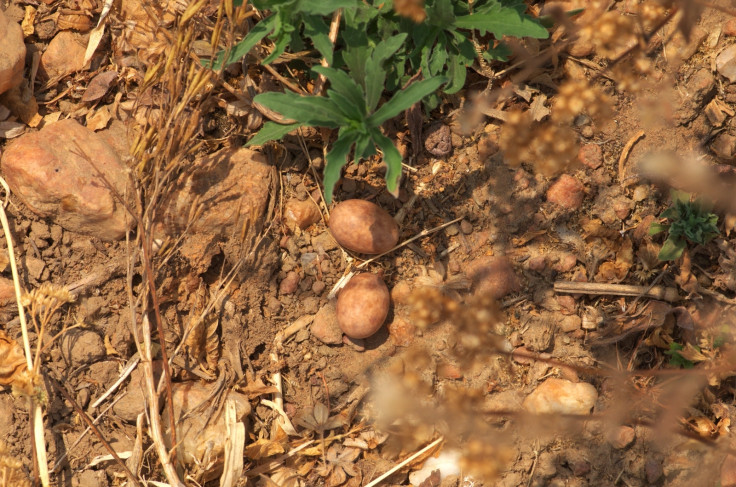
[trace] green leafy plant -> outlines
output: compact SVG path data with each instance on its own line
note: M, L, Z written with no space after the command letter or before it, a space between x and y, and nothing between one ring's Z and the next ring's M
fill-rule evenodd
M667 223L654 222L650 225L649 234L654 235L664 232L669 232L658 256L660 260L665 261L678 259L682 254L688 242L702 245L708 242L720 233L717 227L718 216L710 212L710 207L700 199L692 201L689 193L673 190L670 195L674 204L662 213L661 217L671 221Z
M359 79L355 80L344 71L320 66L312 69L317 73L323 75L331 82L325 96L303 96L292 93L265 93L255 96L254 101L281 114L285 117L297 121L291 124L282 125L271 122L266 123L259 133L249 141L247 145L261 145L270 140L276 139L301 126L313 126L339 129L338 136L326 158L324 175L325 201L331 202L334 185L340 179L340 172L353 148L355 161L377 154L377 148L382 151L387 170L385 178L389 191L396 195L401 171L401 155L391 140L382 133L380 127L386 120L394 117L440 87L446 78L436 77L411 84L408 88L397 92L387 101L378 107L383 90L386 74L383 64L399 47L405 40L406 33L388 38L376 46L364 61L366 68Z
M387 81L387 88L391 90L403 85L415 73L421 71L425 78L436 76L445 76L450 80L443 88L444 93L451 94L460 90L464 85L468 66L478 57L488 61L496 60L505 61L511 52L501 40L503 36L547 38L549 34L546 28L537 20L525 14L526 5L521 0L482 0L470 3L453 0L429 0L425 3L426 19L418 24L395 13L389 2L382 0L373 0L374 6L365 5L345 12L345 30L341 39L346 45L335 58L338 63L341 56L347 66L352 70L374 40L397 33L408 33L407 43L393 56L396 68ZM440 99L435 96L429 107L435 107ZM485 38L481 45L479 38Z
M212 65L213 70L240 60L267 35L273 41L274 47L271 53L261 63L268 64L283 54L289 46L293 52L304 50L305 45L303 37L311 40L312 44L328 62L332 65L333 46L329 38L329 28L324 18L340 8L357 7L357 0L252 0L253 6L259 9L267 9L272 12L252 28L244 39L235 45L232 50L219 52Z
M670 350L663 352L670 357L669 362L668 362L670 366L687 369L690 369L694 367L694 362L691 361L682 356L680 352L684 349L683 345L673 342L669 344Z

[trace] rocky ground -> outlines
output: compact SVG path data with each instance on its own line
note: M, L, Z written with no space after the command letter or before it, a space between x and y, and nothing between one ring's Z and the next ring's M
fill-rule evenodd
M195 100L202 115L187 133L193 111L167 120L176 107L164 91L145 91L148 70L170 46L177 5L163 11L159 34L152 34L142 3L115 5L103 31L95 26L104 6L91 0L38 2L11 1L0 3L0 169L11 191L6 209L21 286L25 293L31 347L42 341L37 382L29 382L7 243L2 239L0 290L0 472L0 486L22 485L35 471L28 395L43 403L45 444L53 485L83 486L133 485L121 463L140 479L166 481L144 409L152 401L151 384L163 374L160 351L146 370L145 335L160 343L155 324L161 321L169 358L174 416L180 419L178 462L188 485L219 485L226 428L222 409L229 398L247 429L240 485L367 485L427 445L434 445L381 482L385 485L581 486L586 485L736 485L736 460L729 418L735 413L732 359L735 249L733 237L736 75L736 24L727 8L682 10L647 38L646 66L610 53L585 37L547 52L565 37L525 46L532 54L555 52L520 79L504 73L490 79L477 68L459 96L449 98L425 122L422 141L415 141L402 118L386 128L408 160L398 199L386 192L379 158L348 166L335 192L336 200L363 199L379 205L398 221L400 249L369 261L337 244L328 227L331 209L322 199L323 135L314 130L256 150L241 148L262 117L241 103L251 74L238 65L209 81L207 96ZM656 259L665 238L647 233L669 203L670 186L713 200L721 234L705 245L692 246L675 262ZM380 275L390 289L391 305L383 328L364 340L348 340L337 325L334 296L345 275L360 270ZM596 117L592 98L572 120L574 161L547 177L563 138L556 132L525 128L513 115L521 109L542 126L565 99L564 80L586 80L609 99L611 112ZM651 2L603 2L611 15L646 22ZM219 4L213 1L197 19L208 28ZM168 393L161 393L162 423L169 432ZM280 79L259 72L262 91ZM489 105L482 96L506 90ZM92 432L83 416L98 420ZM105 443L123 458L117 463ZM634 292L618 285L644 286Z

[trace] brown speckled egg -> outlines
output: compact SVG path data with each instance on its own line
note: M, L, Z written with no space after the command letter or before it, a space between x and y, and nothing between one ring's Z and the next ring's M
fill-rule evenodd
M343 332L348 336L355 339L367 338L376 333L382 326L387 316L390 302L390 296L387 286L379 276L371 273L362 273L354 276L338 294L336 309L338 323Z
M399 229L397 224L388 212L373 203L358 199L351 199L340 203L331 211L329 223L330 232L338 243L346 248L359 253L368 254L378 254L388 251L397 244L399 236Z

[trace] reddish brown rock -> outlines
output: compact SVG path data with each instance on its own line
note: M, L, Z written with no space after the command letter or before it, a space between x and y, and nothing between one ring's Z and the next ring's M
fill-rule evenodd
M15 22L5 16L4 12L0 8L0 38L2 41L2 48L0 48L0 94L20 84L22 79L26 50L21 27Z
M581 207L584 196L584 187L582 183L570 175L564 174L555 182L551 185L547 192L547 200L569 210L575 210Z
M466 264L465 269L466 276L471 279L475 293L480 294L487 293L497 300L510 293L520 291L520 284L518 279L509 260L505 257L489 256L485 256L474 260Z
M527 260L527 268L532 271L541 272L546 268L546 258L542 255L532 257Z
M736 19L729 19L724 25L722 29L722 31L723 35L730 36L736 36Z
M581 163L593 169L596 169L602 165L603 161L603 154L600 145L593 143L582 145L579 150L578 157Z
M318 208L313 201L309 200L301 201L297 199L290 199L285 205L284 212L284 216L289 226L296 226L303 230L316 223L321 219L321 214Z
M82 35L68 31L61 31L53 38L42 55L38 73L44 78L62 77L80 70L84 69L84 58L87 44Z
M299 274L293 271L290 271L281 282L279 286L279 293L283 295L293 294L297 290L300 279Z
M118 195L129 193L127 170L113 149L97 134L69 119L46 126L40 131L23 135L10 144L0 160L4 177L15 194L33 211L44 217L49 217L65 229L98 237L105 240L115 240L123 237L130 222L130 217L108 184L114 188ZM97 170L104 176L99 176Z

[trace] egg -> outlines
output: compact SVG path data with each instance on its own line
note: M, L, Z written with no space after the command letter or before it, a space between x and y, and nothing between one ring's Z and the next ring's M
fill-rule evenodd
M389 310L390 298L388 289L381 277L371 273L361 273L354 276L343 288L338 295L336 307L337 319L340 329L348 336L355 339L360 339L370 337L380 329L386 319Z
M332 235L340 245L355 252L366 254L381 254L391 249L397 244L399 237L399 229L397 224L388 212L373 203L358 199L352 199L339 203L330 213L329 228Z

